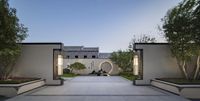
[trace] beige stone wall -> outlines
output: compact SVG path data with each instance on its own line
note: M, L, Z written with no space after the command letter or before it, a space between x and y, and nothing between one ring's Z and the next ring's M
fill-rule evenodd
M136 47L136 49L143 49L143 58L142 56L143 64L143 79L141 80L136 80L136 84L150 84L150 80L156 78L177 78L181 77L181 73L177 65L176 60L176 59L172 57L171 52L168 45L162 44L137 44Z
M85 65L86 67L86 69L78 71L74 71L75 73L82 74L88 74L92 72L94 69L96 72L100 70L100 69L102 65L104 69L105 68L104 64L105 62L107 63L111 63L111 64L113 67L110 73L112 75L117 75L119 73L119 69L117 65L116 65L109 59L64 59L64 68L67 68L67 65L74 64L72 63L79 62ZM110 69L110 66L109 67Z
M37 45L33 44L26 44L22 46L22 53L17 62L15 66L15 68L13 72L13 76L26 77L34 77L41 78L46 80L46 84L59 84L60 82L60 80L53 80L53 49L60 49L60 45L54 44L56 45L40 44Z

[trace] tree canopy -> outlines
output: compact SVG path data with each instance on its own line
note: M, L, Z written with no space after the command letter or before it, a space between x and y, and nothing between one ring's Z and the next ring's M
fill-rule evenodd
M157 41L155 37L150 36L150 35L143 34L139 37L136 37L135 34L131 40L131 43L130 41L128 48L129 46L129 48L132 52L135 44L136 43L155 43Z
M110 59L121 68L122 68L123 71L129 72L133 70L133 63L132 59L133 61L134 51L134 44L137 43L152 43L156 42L156 38L150 36L145 34L144 34L139 37L134 36L129 45L128 49L126 50L119 50L117 51L112 53Z
M173 56L175 56L178 62L178 64L183 74L187 79L191 78L187 72L187 64L190 60L196 56L198 57L197 60L197 67L196 72L193 74L196 75L194 78L195 79L199 70L199 63L200 47L200 43L199 45L200 39L200 31L199 20L200 22L199 15L200 17L199 8L199 0L183 0L183 1L173 8L169 10L164 18L162 19L163 23L162 29L167 40L170 44L171 51Z
M0 0L0 79L6 79L8 78L10 74L13 69L14 64L21 52L21 47L19 43L23 40L24 40L27 35L28 34L26 34L28 30L27 29L23 24L19 23L19 20L17 16L16 15L16 9L12 8L9 7L8 0Z
M133 56L131 52L130 51L126 51L118 50L117 52L113 52L111 55L110 59L121 68L125 71L128 71L132 70L132 58Z

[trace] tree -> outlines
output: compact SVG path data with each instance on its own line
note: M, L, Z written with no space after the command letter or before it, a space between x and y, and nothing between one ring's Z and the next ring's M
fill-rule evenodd
M135 53L134 52L134 44L137 43L152 43L156 42L156 38L143 34L144 35L142 35L139 37L134 36L129 45L128 50L122 51L124 50L119 50L115 52L112 53L110 59L121 68L126 72L134 70L133 69L133 62L132 64L133 60L133 57Z
M129 50L132 51L133 51L135 43L155 43L156 42L156 38L154 37L148 36L150 35L143 34L139 37L137 37L134 35L130 43L129 44Z
M186 79L192 79L188 73L187 70L187 64L190 60L196 56L198 57L197 60L197 65L194 75L193 79L196 79L197 75L199 72L199 57L200 53L199 36L199 22L195 22L200 20L196 18L200 17L199 16L198 10L199 8L198 0L182 0L184 1L180 3L172 9L169 10L166 15L162 20L163 22L163 26L162 26L164 34L166 38L170 45L170 47L172 54L177 60L178 65L182 73ZM198 4L198 8L197 6Z
M82 70L86 68L85 65L79 62L76 62L72 64L69 66L71 69L71 73L74 69L77 70Z
M16 9L12 8L9 7L8 0L0 0L0 79L4 79L2 80L8 79L13 69L13 67L17 59L21 52L21 46L19 43L23 40L24 40L27 35L26 32L27 32L27 28L22 24L19 23L19 20L16 15Z
M121 69L127 72L128 71L132 71L132 61L131 61L133 56L131 52L130 51L126 51L118 50L117 52L113 52L111 55L110 59L121 68L123 68Z
M193 18L192 20L192 24L194 24L192 29L193 33L192 32L193 36L192 34L194 41L196 48L197 46L196 50L198 51L196 51L198 56L197 59L197 65L194 75L194 79L199 79L196 77L200 77L200 72L199 74L200 70L199 71L200 67L200 22L199 24L200 20L200 1L198 1L196 5L196 8L192 14Z

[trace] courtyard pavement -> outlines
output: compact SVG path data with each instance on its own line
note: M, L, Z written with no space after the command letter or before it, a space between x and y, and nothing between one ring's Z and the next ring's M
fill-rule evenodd
M45 86L26 93L12 98L5 101L190 101L184 98L156 88L149 86L136 86L132 85L132 82L128 80L118 76L103 77L93 76L81 76L70 79L66 79L65 84L62 86Z

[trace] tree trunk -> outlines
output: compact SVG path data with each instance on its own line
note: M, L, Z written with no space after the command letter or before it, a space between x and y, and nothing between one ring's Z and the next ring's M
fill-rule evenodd
M197 77L199 73L200 65L199 67L200 60L200 56L198 56L197 61L197 66L195 72L194 79L193 77L194 80L198 78Z
M187 79L188 79L188 75L186 71L185 66L186 64L184 59L182 67L184 74L186 78Z
M177 59L177 63L179 68L180 69L183 76L187 79L188 79L188 77L185 67L185 61L182 62L184 63L179 62L181 61Z

